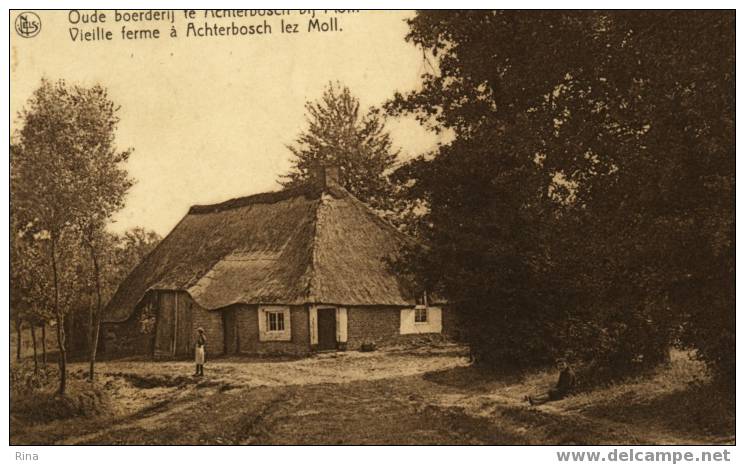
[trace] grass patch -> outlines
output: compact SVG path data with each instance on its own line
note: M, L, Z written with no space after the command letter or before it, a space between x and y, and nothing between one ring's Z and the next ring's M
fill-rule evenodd
M691 435L702 435L720 437L734 436L735 426L734 399L729 399L710 382L692 383L683 389L678 389L663 395L652 397L645 395L644 391L630 391L610 402L600 403L583 409L584 414L592 417L637 424L653 423L664 427L670 431Z
M39 368L38 372L34 372L33 365L30 361L23 361L11 365L11 394L10 411L11 417L15 423L28 424L42 423L76 417L91 417L110 411L110 400L104 388L95 383L89 383L82 380L80 375L72 372L68 372L66 392L63 396L57 393L59 378L59 369L55 366L49 365Z
M71 365L68 395L63 398L54 395L58 383L56 367L35 375L32 366L12 367L11 442L15 444L501 444L711 444L734 443L734 396L719 391L711 384L704 365L683 352L672 351L670 363L644 375L614 383L584 389L559 401L533 408L523 401L524 395L544 392L556 383L557 370L534 370L521 373L503 373L468 364L464 357L381 352L374 354L348 353L314 357L292 362L223 360L210 365L205 378L188 377L193 365L182 362L147 362L129 361L101 363L98 374L100 381L92 384L85 381L86 366Z
M193 377L178 375L175 376L166 374L162 375L146 375L134 373L126 373L118 372L116 373L108 373L109 376L120 377L126 380L134 387L142 389L151 389L161 387L180 387L189 384L195 384L197 380Z
M693 358L690 352L672 350L669 362L646 374L581 392L553 405L573 415L580 415L600 425L608 423L633 426L640 443L668 443L672 440L693 443L708 443L733 442L735 433L735 396L719 389L713 383L703 363ZM648 431L642 436L641 431Z
M514 422L521 424L526 428L537 443L561 445L602 445L646 443L645 438L637 435L620 424L614 423L607 424L578 415L562 415L537 409L510 407L503 410L502 415Z
M54 392L42 391L32 396L27 396L20 398L14 398L11 403L11 415L17 421L29 423L45 423L51 421L79 417L87 417L96 416L109 411L109 400L105 392L96 385L83 382L69 383L66 394L61 396Z

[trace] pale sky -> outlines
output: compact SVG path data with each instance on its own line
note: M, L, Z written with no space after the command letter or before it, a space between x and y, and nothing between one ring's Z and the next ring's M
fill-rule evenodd
M128 195L127 206L116 217L112 230L121 231L140 225L166 235L192 205L219 202L231 198L280 188L275 179L289 168L289 151L285 148L305 126L304 103L319 97L327 81L338 80L349 86L365 107L383 104L396 90L404 92L418 87L424 67L421 52L403 40L408 28L404 21L412 12L368 12L340 16L341 32L288 35L278 33L280 18L269 18L274 34L261 36L168 39L169 23L144 23L138 27L161 27L165 39L126 42L121 39L121 23L115 23L111 11L105 27L113 31L114 42L73 42L70 37L67 11L40 11L42 31L35 38L20 38L12 28L16 13L11 14L11 114L13 120L43 76L88 85L99 82L107 88L112 99L121 106L118 146L136 149L126 167L136 183ZM411 119L389 123L395 144L405 159L434 148L438 139ZM180 10L175 18L180 32L185 30L185 20ZM293 14L285 20L300 23L304 29L307 19ZM245 19L240 24L262 23L263 19ZM88 29L96 25L78 25Z

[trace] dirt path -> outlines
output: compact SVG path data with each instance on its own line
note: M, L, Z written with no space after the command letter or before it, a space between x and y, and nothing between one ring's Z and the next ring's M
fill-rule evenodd
M437 353L421 352L329 355L293 361L241 360L222 359L209 364L206 378L198 379L183 375L192 367L188 363L108 362L101 365L101 378L118 409L112 417L66 420L44 425L11 426L11 443L98 444L631 444L635 443L684 444L728 441L713 435L694 434L648 415L630 420L608 408L618 408L617 398L628 404L632 394L648 385L631 385L571 398L539 407L530 407L521 400L525 392L542 386L553 378L551 372L512 380L486 375L468 366L462 351L453 349ZM660 390L654 396L668 395L676 387L663 379L662 388L659 381L643 381Z
M69 435L57 444L363 444L514 444L519 438L481 419L439 409L423 404L419 393L424 385L419 376L390 380L383 380L231 389L223 392L220 387L197 388L190 394L149 411L116 421L111 427L80 435Z

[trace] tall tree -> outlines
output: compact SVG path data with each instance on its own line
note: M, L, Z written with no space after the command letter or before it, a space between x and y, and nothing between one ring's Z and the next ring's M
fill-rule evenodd
M529 361L571 349L621 373L659 360L681 323L691 343L715 371L734 374L734 15L726 12L586 12L435 11L418 13L410 22L409 39L436 59L436 70L425 75L422 90L399 96L387 107L394 114L408 111L439 130L452 129L456 140L440 148L433 159L416 159L401 176L429 206L423 219L430 244L422 273L460 304L475 324L474 344L499 362Z
M115 212L123 208L125 196L133 183L122 165L130 156L131 150L119 151L115 143L116 130L119 122L116 105L109 99L105 89L99 85L80 93L81 99L77 111L82 116L81 125L84 130L84 142L87 146L87 157L80 169L88 175L88 189L83 189L75 208L78 228L83 246L87 249L90 258L95 294L95 311L91 317L91 324L89 340L89 380L94 380L95 361L99 335L104 292L102 280L101 259L105 249L109 244L109 235L103 230Z
M92 277L90 289L93 301L89 308L89 319L90 323L89 340L90 362L89 379L93 380L93 372L99 336L102 313L101 303L109 300L116 290L118 286L132 270L157 244L160 240L160 236L156 233L140 227L135 227L119 235L101 231L97 232L93 239L93 247L88 247L91 258L90 265L86 271Z
M117 151L114 141L118 121L117 108L108 97L104 88L98 85L87 88L61 81L53 82L43 79L40 87L36 90L19 116L20 129L15 136L16 142L12 150L11 180L13 196L27 233L44 235L49 241L48 253L54 292L53 304L60 355L60 394L64 394L66 386L66 351L63 308L61 290L74 287L72 282L63 282L63 270L67 265L59 261L74 258L64 247L73 236L86 245L94 262L96 254L94 239L112 213L123 206L123 195L132 183L120 165L127 160L130 151Z
M113 260L115 264L115 273L111 273L111 280L109 286L110 292L113 294L117 287L143 258L151 252L158 244L162 238L154 231L146 229L142 227L133 227L117 237Z
M341 184L354 195L374 208L385 211L390 208L391 186L387 176L397 160L398 152L393 149L389 133L385 129L384 116L373 108L361 115L359 100L351 92L349 88L337 82L328 84L320 100L306 103L307 127L288 148L292 154L292 169L282 177L281 183L287 188L307 181L313 174L314 167L320 164L339 166Z
M47 279L38 242L29 237L22 237L15 221L11 220L11 231L12 235L10 257L11 312L18 330L21 322L26 322L30 329L34 353L34 371L38 374L38 358L36 340L36 327L46 325L50 318ZM18 357L20 359L21 332L18 331ZM47 360L43 360L44 366Z

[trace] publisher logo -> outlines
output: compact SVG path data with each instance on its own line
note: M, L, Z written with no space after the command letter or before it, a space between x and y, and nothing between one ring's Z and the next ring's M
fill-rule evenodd
M16 17L15 24L15 30L21 37L28 38L36 37L41 29L41 22L39 16L32 12L22 12Z

